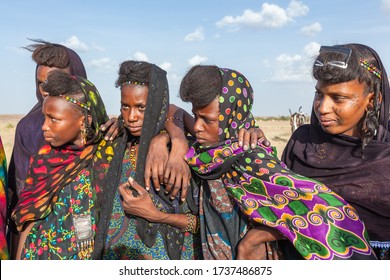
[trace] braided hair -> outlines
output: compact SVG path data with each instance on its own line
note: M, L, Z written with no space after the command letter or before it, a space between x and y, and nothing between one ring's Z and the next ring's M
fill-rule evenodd
M60 97L65 95L70 97L79 102L86 104L87 100L83 91L80 85L76 79L70 75L61 71L56 71L50 72L46 82L42 84L42 89L50 95L48 96L56 97ZM88 109L84 108L73 103L69 102L74 109L80 113L85 116L84 122L87 134L87 139L91 139L95 133L95 129L91 127L88 121L88 117L89 113Z

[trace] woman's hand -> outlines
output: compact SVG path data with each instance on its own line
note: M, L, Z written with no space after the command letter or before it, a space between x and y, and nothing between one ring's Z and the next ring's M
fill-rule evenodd
M144 218L150 222L155 222L161 220L161 212L156 208L148 192L130 177L128 182L124 183L119 186L119 191L122 196L122 205L125 212L132 215Z
M180 190L181 192L180 200L185 201L186 197L189 185L190 185L191 173L190 169L187 163L185 162L184 157L188 150L188 141L181 141L180 139L176 139L172 144L172 148L165 168L164 175L164 181L166 193L170 193L170 198L174 199Z
M267 243L268 242L278 240L284 237L276 230L269 227L263 226L257 226L257 227L250 229L239 243L237 247L237 260L261 260L273 258L277 257L277 253L273 251ZM273 256L268 256L269 253Z
M115 139L119 133L118 118L114 117L110 119L105 123L106 124L101 125L99 129L104 132L108 129L108 130L105 135L104 139L107 141L111 141Z
M136 216L141 217L147 220L152 223L161 223L168 224L177 228L181 229L185 229L189 222L185 214L175 214L162 212L156 208L148 192L141 186L130 177L127 182L119 186L119 191L122 196L122 205L125 212L126 213Z
M272 144L267 140L263 131L259 128L251 128L249 129L241 128L238 133L238 142L240 147L243 147L244 150L248 150L249 148L254 149L259 141L265 146L268 147Z
M160 190L160 185L164 184L164 172L166 165L168 161L169 153L167 146L170 140L168 133L160 133L154 137L151 141L146 159L144 175L145 185L146 190L150 190L150 182L152 181L155 189L158 191Z

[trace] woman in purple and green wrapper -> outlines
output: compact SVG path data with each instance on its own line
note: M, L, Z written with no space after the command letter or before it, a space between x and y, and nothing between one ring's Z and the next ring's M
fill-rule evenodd
M237 129L244 127L248 129L256 124L250 111L253 101L253 90L246 78L238 72L230 69L221 69L215 66L195 66L187 74L181 83L180 95L183 101L192 103L195 120L193 126L197 141L190 149L186 156L188 163L198 177L202 178L200 213L202 245L204 257L217 258L226 250L231 250L230 256L242 259L251 259L262 258L265 243L277 239L288 239L304 259L376 259L367 240L367 231L356 210L341 197L321 183L295 173L288 169L286 165L278 160L273 149L260 145L247 151L239 146L237 140ZM232 207L238 206L242 213L227 210L225 206L231 205L228 201L218 199L225 189L233 203ZM232 226L233 218L241 215L236 221ZM246 252L244 248L250 248L250 252Z
M4 149L2 141L0 136L0 260L4 260L9 258L9 253L7 244L6 223L7 200L7 169L6 158Z

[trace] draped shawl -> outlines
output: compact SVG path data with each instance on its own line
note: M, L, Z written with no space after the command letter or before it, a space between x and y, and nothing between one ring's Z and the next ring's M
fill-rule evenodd
M30 112L20 120L16 128L15 135L14 146L8 171L9 183L9 188L12 192L10 211L11 213L17 201L20 193L23 188L29 166L30 158L35 155L45 142L41 128L44 121L44 117L42 113L42 106L43 98L39 91L37 76L37 72L39 65L37 65L35 73L36 91L37 102ZM70 74L87 78L86 72L83 64L77 53L67 47L57 44L53 44L65 49L69 57L69 62Z
M107 232L112 211L115 194L117 191L119 183L123 158L127 142L132 142L139 141L136 169L134 176L135 181L144 187L144 173L146 158L152 138L163 130L169 103L169 93L168 84L165 71L155 65L152 65L149 81L140 80L140 77L134 76L134 81L141 82L148 82L148 94L142 130L140 138L133 136L126 131L118 140L118 145L115 152L116 155L110 168L109 177L115 176L108 188L108 193L106 193L102 207L102 213L98 229L98 235L95 244L95 250L92 258L100 259L102 255L106 242ZM153 247L158 231L164 239L168 254L171 259L180 259L183 240L183 234L176 230L172 227L165 224L151 224L146 220L140 217L136 217L137 221L137 233L145 245L149 247ZM162 187L159 193L155 193L153 186L150 191L154 198L154 202L165 208L164 211L171 213L180 213L179 201L177 197L173 202L169 197L165 195ZM194 204L191 204L194 212L196 208ZM123 121L120 116L120 121L123 126Z
M89 81L81 77L75 76L83 91L90 109L89 113L92 118L91 128L94 129L94 135L91 139L87 139L86 147L78 147L74 145L66 145L56 148L47 144L42 147L36 155L32 157L24 188L21 192L19 201L14 210L12 216L18 229L21 230L26 222L43 219L52 213L59 194L62 188L74 180L81 170L86 168L90 168L92 175L92 182L98 197L98 205L105 187L105 174L113 155L113 148L104 139L98 128L108 120L104 105L99 93L94 85Z
M319 182L299 175L288 169L285 164L277 159L272 148L267 148L261 145L252 150L245 151L237 145L237 130L242 127L248 128L254 126L254 120L250 110L253 102L253 91L249 83L243 75L236 71L228 69L221 69L223 85L219 100L220 104L220 116L219 120L220 132L219 139L221 143L208 147L203 147L196 143L190 149L186 156L188 162L192 169L203 179L207 180L220 178L231 196L248 218L256 223L275 228L289 240L305 259L322 259L375 258L366 239L366 230L354 208L349 205L344 199Z
M377 53L371 48L364 46L370 50L378 63L381 74L381 84L382 102L380 106L379 127L375 136L364 149L364 157L362 157L361 140L356 138L343 135L333 135L325 133L322 129L313 111L311 115L311 124L303 126L296 130L287 144L283 154L282 159L288 167L296 172L320 181L342 196L357 210L360 216L365 222L370 239L378 241L390 241L390 152L389 117L389 109L390 95L388 77L384 67Z

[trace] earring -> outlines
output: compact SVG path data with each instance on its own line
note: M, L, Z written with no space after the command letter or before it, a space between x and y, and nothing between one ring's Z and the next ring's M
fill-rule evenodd
M85 127L82 127L81 130L81 142L82 146L86 146L85 145L87 141L87 132Z

